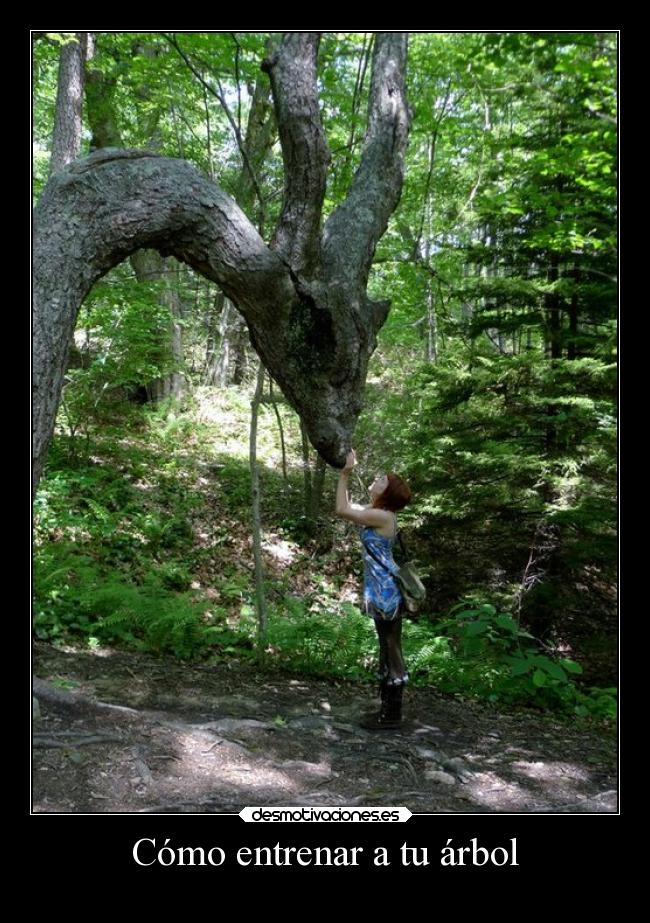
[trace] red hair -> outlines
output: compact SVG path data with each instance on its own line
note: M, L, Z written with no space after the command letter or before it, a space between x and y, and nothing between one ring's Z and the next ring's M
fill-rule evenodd
M393 512L396 512L404 508L412 499L412 494L408 485L404 480L394 473L388 474L388 485L381 495L374 500L372 506L374 508L386 509Z

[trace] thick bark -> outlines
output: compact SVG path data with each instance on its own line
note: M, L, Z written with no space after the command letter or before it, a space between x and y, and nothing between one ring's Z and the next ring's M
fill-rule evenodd
M139 249L148 247L181 260L219 284L238 306L248 321L269 324L278 304L286 313L298 301L285 265L270 251L231 198L206 180L190 164L138 151L103 149L53 175L41 197L34 216L34 387L35 477L39 476L45 444L51 436L68 350L80 304L92 285L113 267Z
M404 96L406 36L399 33L379 34L374 49L367 140L348 198L329 218L322 236L318 266L313 265L314 205L322 165L311 163L313 145L297 145L292 162L294 171L315 171L315 179L300 179L312 202L299 213L286 208L280 225L292 227L297 243L277 252L267 245L235 202L185 161L161 157L149 152L112 149L101 150L55 174L46 186L34 215L34 484L38 483L60 396L62 376L80 304L94 283L113 267L141 248L154 248L163 256L173 255L219 285L246 320L254 348L304 422L312 444L328 463L342 468L361 409L368 361L376 345L376 334L388 315L389 302L372 303L364 292L374 249L400 196L408 128L408 112ZM302 91L304 100L315 94L315 76L307 60L315 55L313 39L298 44L303 63L295 79L313 80L314 88ZM270 68L283 74L283 57L292 52L290 42L279 49L280 60ZM304 119L300 130L319 132ZM276 81L281 96L286 82Z
M87 33L76 33L76 40L61 46L59 66L55 118L50 165L50 176L62 169L79 156L81 144L83 89L84 63L86 53Z
M326 188L326 178L330 155L321 121L316 76L316 67L320 33L288 33L283 36L279 50L265 60L263 67L270 75L285 170L285 186L282 210L272 246L298 272L308 278L312 277L319 262L321 212Z

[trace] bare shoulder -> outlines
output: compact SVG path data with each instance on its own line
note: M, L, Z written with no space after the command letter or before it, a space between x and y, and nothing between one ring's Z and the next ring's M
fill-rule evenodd
M391 511L384 511L386 515L385 525L377 527L376 531L383 536L389 538L394 538L397 531L397 517L395 513Z
M337 516L353 522L358 525L373 527L380 534L388 537L392 536L393 524L393 514L386 510L375 508L371 506L362 506L358 504L348 504L345 509L336 513Z

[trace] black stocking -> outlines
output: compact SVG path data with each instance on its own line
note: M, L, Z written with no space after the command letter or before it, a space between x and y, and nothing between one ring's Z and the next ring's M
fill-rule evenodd
M385 623L379 620L375 620L375 626L377 631L379 642L379 672L378 677L382 682L389 677L390 673L387 642L386 638Z
M397 618L392 621L375 620L377 632L379 636L380 650L380 671L382 676L388 676L390 681L395 684L404 683L408 678L405 667L401 646L401 640L402 622L401 618Z

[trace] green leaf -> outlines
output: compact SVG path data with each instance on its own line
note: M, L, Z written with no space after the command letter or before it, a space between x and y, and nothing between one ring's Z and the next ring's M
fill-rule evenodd
M552 677L561 681L565 682L567 681L567 677L566 673L559 664L554 662L550 662L545 668L546 672Z
M511 616L502 615L497 617L496 624L500 627L510 631L513 635L517 634L518 629L518 625Z
M485 621L476 621L467 626L466 632L468 636L473 637L485 633L485 632L489 626L489 622Z
M577 674L583 674L583 668L579 664L572 660L564 658L559 661L561 665L567 672Z
M513 676L523 675L531 670L533 666L533 662L529 659L518 658L510 660L510 668Z

